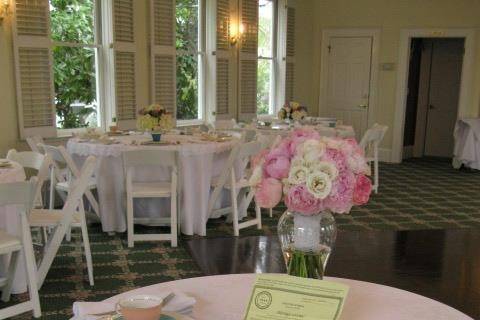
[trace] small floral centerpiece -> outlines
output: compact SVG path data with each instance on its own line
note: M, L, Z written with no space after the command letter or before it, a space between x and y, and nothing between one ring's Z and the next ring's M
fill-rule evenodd
M278 114L278 118L282 120L290 120L299 121L306 117L307 115L307 111L306 107L302 106L297 102L291 101L293 102L288 102L279 110Z
M348 213L354 205L362 205L368 202L372 187L371 180L366 176L370 175L370 168L366 161L362 150L354 139L346 139L322 137L315 130L308 128L294 130L288 137L278 141L270 150L265 151L254 159L254 171L250 183L256 187L255 201L260 207L271 208L277 205L283 198L288 210L279 220L278 230L289 274L303 277L322 278L327 261L336 237L335 221L331 213L343 214Z
M157 104L155 104L142 108L139 112L140 117L137 120L137 129L144 131L149 131L152 133L152 137L155 142L160 140L161 133L170 130L174 127L174 123L172 115L163 107Z

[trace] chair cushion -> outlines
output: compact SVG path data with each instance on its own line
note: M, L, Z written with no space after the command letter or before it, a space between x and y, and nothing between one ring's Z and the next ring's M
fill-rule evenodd
M22 246L21 242L18 238L14 237L3 231L0 231L0 252L9 252L19 250Z
M56 189L61 191L68 192L70 188L70 184L71 182L66 181L64 182L60 182L56 184ZM87 184L88 189L95 189L96 187L96 179L93 177L92 176L89 180L88 185Z
M32 209L29 218L29 223L31 227L53 227L57 226L60 222L63 216L63 210L35 209ZM73 217L72 225L79 225L81 220L80 219L80 214L76 212Z
M171 194L171 182L133 182L132 185L132 197L169 197Z

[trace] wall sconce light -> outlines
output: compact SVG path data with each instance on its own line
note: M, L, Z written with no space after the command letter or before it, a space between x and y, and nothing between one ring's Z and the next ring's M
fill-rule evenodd
M230 25L230 43L233 47L234 46L242 39L244 32L245 28L244 24L238 23L236 22L232 22Z
M9 0L0 0L0 25L3 24L4 19L7 17L10 11L9 9L10 5Z

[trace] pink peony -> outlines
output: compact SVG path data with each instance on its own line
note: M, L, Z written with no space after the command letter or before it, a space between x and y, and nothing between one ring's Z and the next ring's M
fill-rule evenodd
M296 185L289 188L288 192L285 196L285 203L290 211L296 212L307 215L312 215L317 214L324 209L323 205L322 200L316 198L309 192L304 184L299 184L301 185Z
M303 128L295 129L291 134L292 139L300 138L309 139L316 139L316 140L320 139L320 134L314 129L310 127L305 127Z
M320 136L318 132L311 128L300 128L302 129L297 129L292 132L291 134L291 138L289 142L289 149L291 156L294 156L297 150L296 150L298 146L307 140L319 140Z
M265 149L261 151L256 155L251 157L251 162L253 168L257 167L257 166L262 164L269 151L267 150L269 149Z
M344 170L346 171L341 172L337 178L333 183L332 188L330 195L324 200L325 206L333 212L338 213L348 213L353 205L352 199L353 195L353 191L355 182L355 176L352 172Z
M372 190L372 184L369 178L368 178L364 175L358 175L356 179L355 185L353 193L353 201L354 205L362 205L367 203Z
M284 139L275 147L271 150L267 156L272 157L276 157L280 156L282 157L291 158L292 154L291 155L289 147L291 140L289 139Z
M290 159L284 156L279 156L268 154L264 166L264 171L267 177L270 177L281 180L282 179L288 177L289 172L290 168Z
M272 208L276 206L281 200L282 194L282 183L274 178L267 178L262 180L258 186L255 195L255 201L258 206L262 208Z
M328 161L334 163L340 173L347 169L347 160L344 154L340 151L336 149L328 148L327 148L325 153L322 158L323 161Z

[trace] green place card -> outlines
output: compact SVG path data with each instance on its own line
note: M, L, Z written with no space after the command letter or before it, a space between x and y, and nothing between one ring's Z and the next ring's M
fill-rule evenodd
M321 280L308 279L283 275L261 274L257 276L246 313L245 320L288 320L292 319L313 320L335 320L339 319L348 291L348 286L338 283Z

